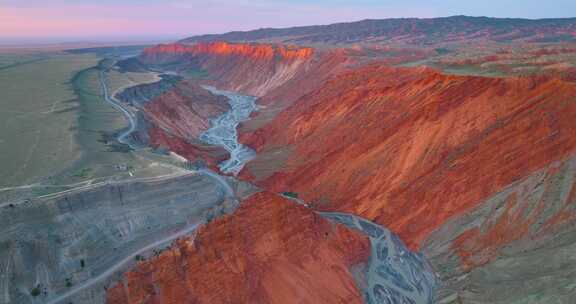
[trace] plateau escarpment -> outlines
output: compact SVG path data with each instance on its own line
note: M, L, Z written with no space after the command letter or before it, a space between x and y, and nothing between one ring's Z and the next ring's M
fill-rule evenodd
M292 102L324 81L331 75L351 62L350 58L342 51L319 53L312 49L266 44L233 44L222 42L193 45L172 44L154 47L146 49L139 58L140 63L160 69L171 70L185 75L193 71L204 71L207 77L189 79L178 84L147 102L144 108L151 125L148 132L153 146L165 147L190 160L204 158L210 167L216 169L216 164L220 163L226 158L227 152L220 147L206 145L197 137L210 126L209 118L219 117L215 113L222 114L226 111L211 111L215 107L220 110L219 103L225 97L215 98L197 84L213 85L219 88L259 96L260 108L256 119L243 123L243 128L255 128L268 121ZM193 88L197 92L202 91L207 94L181 94ZM198 104L204 105L203 109L210 111L198 111ZM192 107L180 106L191 103ZM181 95L191 95L190 99Z
M211 43L191 45L175 44L161 45L146 49L140 57L140 61L149 65L157 65L180 72L191 70L205 70L218 88L240 92L250 95L260 96L293 78L299 70L309 65L314 53L313 49L309 48L286 47L281 45L259 44L232 44L225 42L213 42Z
M434 50L410 48L393 48L374 46L349 49L316 49L274 44L240 43L216 42L189 44L166 44L146 49L139 57L140 62L156 69L172 71L184 75L193 74L190 81L213 86L221 89L258 97L259 111L252 120L244 123L240 128L248 130L257 128L268 122L279 113L299 98L319 87L331 77L346 70L374 61L386 62L388 64L397 64L424 59L435 54ZM199 73L203 77L197 77Z

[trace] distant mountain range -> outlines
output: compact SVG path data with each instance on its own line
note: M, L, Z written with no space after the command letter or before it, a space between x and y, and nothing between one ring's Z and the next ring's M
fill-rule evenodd
M448 17L424 19L414 18L407 18L372 20L325 25L305 26L278 29L274 28L266 28L249 31L238 31L220 34L194 36L181 40L182 43L189 43L222 40L234 42L276 42L309 45L345 45L361 43L385 43L415 45L429 45L467 41L524 42L551 42L576 41L576 18L541 19L535 20L530 19L454 16Z

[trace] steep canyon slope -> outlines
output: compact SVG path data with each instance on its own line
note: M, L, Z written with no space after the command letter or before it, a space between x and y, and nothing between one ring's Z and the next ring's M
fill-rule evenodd
M140 264L138 268L127 274L124 282L116 285L108 293L108 304L130 303L349 303L362 303L362 294L354 282L355 269L359 272L362 265L368 258L370 244L368 238L340 225L334 225L307 209L275 194L262 192L255 194L242 203L240 209L233 215L219 219L197 232L196 237L179 241L174 248L153 261Z
M553 162L568 156L576 149L574 116L576 105L573 101L576 83L548 77L494 78L443 75L428 69L391 68L379 65L371 65L333 78L323 87L300 99L268 125L243 137L244 142L258 151L260 156L248 165L242 175L254 179L257 185L276 191L294 191L320 209L349 211L377 221L397 232L414 248L433 230L450 217L466 210L507 185ZM275 166L273 170L258 170Z
M414 250L422 246L444 283L437 300L442 303L564 303L574 295L571 280L575 266L568 254L576 241L569 236L576 221L573 215L573 177L576 171L572 165L575 149L576 84L569 78L557 76L539 76L496 78L444 75L426 68L394 68L377 64L333 77L325 86L303 97L261 129L244 134L244 143L258 150L258 157L246 166L242 176L269 190L294 192L317 209L352 212L374 220L398 233ZM549 265L532 269L538 260ZM503 292L512 288L515 293Z
M566 160L554 162L503 189L483 201L471 211L448 220L423 243L423 251L434 266L443 284L437 295L437 303L570 303L574 300L575 262L573 253L576 246L575 230L576 216L576 171L575 160L573 156Z
M199 136L210 128L210 119L217 117L225 112L230 108L225 97L214 95L196 83L184 80L179 77L163 75L163 79L155 83L139 85L127 88L116 94L116 98L143 113L141 124L145 125L146 136L139 136L143 138L149 138L146 144L155 148L168 149L192 161L199 159L204 160L209 167L214 168L227 157L228 153L222 148L205 144L198 140Z

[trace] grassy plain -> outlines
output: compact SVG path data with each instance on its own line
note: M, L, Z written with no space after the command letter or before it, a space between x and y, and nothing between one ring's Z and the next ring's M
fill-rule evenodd
M100 75L98 66L80 72L74 79L72 83L78 97L79 106L78 117L78 127L76 131L77 142L82 149L82 157L63 173L52 178L52 183L59 184L75 183L80 181L108 178L128 178L131 174L135 177L146 177L172 173L172 168L162 165L162 157L151 153L147 150L135 151L131 150L126 146L122 146L114 141L115 134L127 126L126 120L121 113L104 100L99 80ZM106 78L111 89L129 85L135 85L141 82L151 81L153 77L149 75L135 75L121 74L114 71L106 72Z
M91 183L107 179L156 176L174 172L174 168L165 164L165 157L145 151L132 151L114 141L114 135L128 125L121 113L104 100L99 78L101 68L106 68L114 62L103 59L94 54L45 53L37 54L9 54L0 52L0 131L0 198L13 197L10 188L31 185L23 190L34 196L42 195L69 189L80 184ZM112 92L120 88L156 80L156 75L145 73L122 73L110 68L105 76ZM20 194L22 188L17 188Z
M2 94L0 100L0 186L18 185L31 182L37 177L49 175L70 164L79 157L79 146L75 143L73 130L76 125L78 104L70 81L78 71L85 69L96 64L99 59L92 55L46 54L37 55L31 54L0 54L4 68L0 68L0 90Z

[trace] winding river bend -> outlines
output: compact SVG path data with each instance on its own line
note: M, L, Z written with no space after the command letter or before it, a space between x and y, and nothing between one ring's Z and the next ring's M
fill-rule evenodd
M422 254L413 252L408 249L399 237L384 227L352 214L336 212L319 212L321 216L362 232L370 238L371 246L371 253L366 272L367 287L364 291L367 304L378 304L382 303L389 304L432 304L436 280L434 273Z
M250 148L239 143L238 138L237 128L240 123L249 119L252 112L257 111L256 97L241 95L232 92L219 90L213 87L204 87L214 94L226 96L231 107L231 109L227 112L211 121L211 127L200 136L200 140L210 144L220 146L227 150L230 154L230 158L219 165L220 169L223 173L237 175L248 161L255 157L255 151Z

